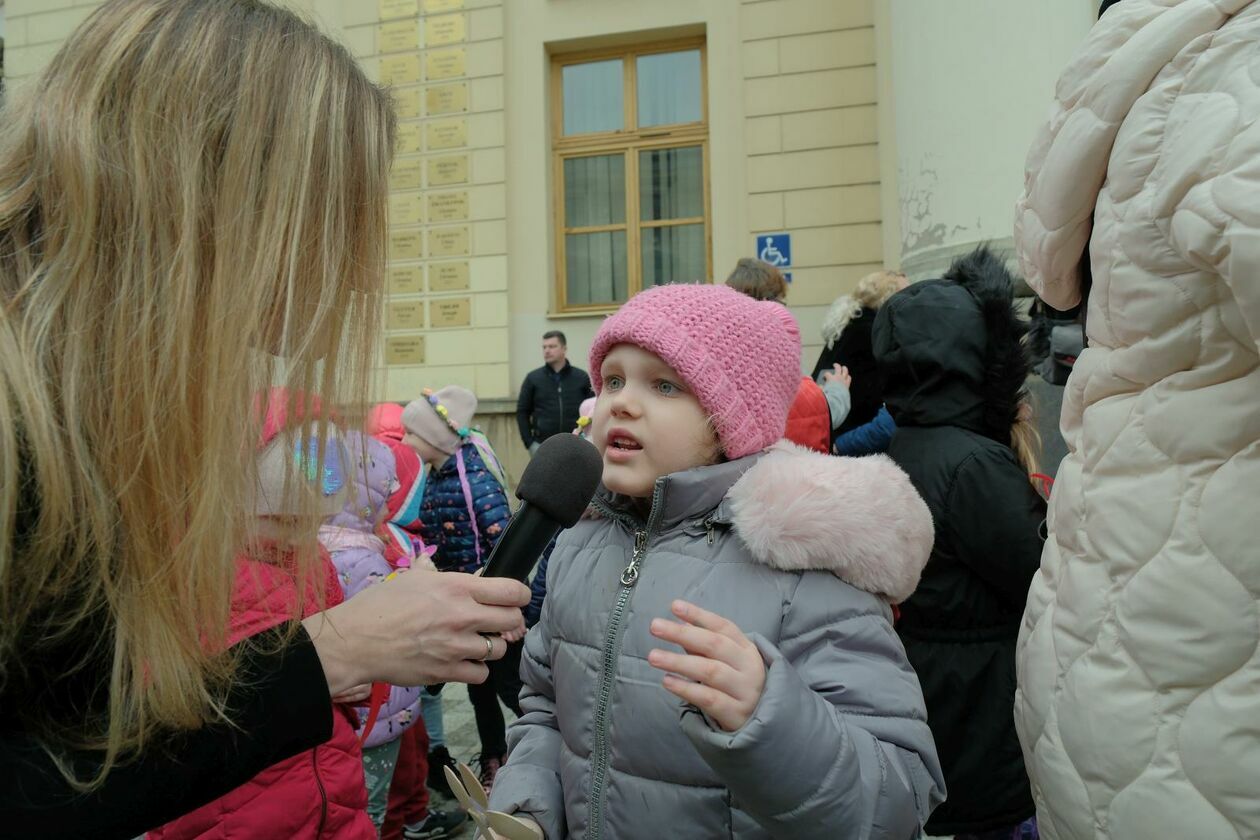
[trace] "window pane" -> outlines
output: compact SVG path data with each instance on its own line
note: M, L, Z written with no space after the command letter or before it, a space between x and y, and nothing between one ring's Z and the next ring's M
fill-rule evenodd
M645 221L667 219L704 217L703 168L702 148L698 146L682 148L648 150L640 152L639 168L639 180L641 219Z
M641 232L643 287L675 283L706 282L705 227L702 223L658 228L643 228Z
M625 301L628 295L626 237L625 230L583 234L570 234L565 237L567 297L567 304L574 305L597 303L617 303Z
M569 228L624 223L626 215L625 176L625 157L621 153L614 155L571 158L564 159L565 226Z
M702 119L700 50L645 55L637 58L637 102L639 127L697 122Z
M564 65L562 73L563 101L563 131L565 135L618 130L624 127L623 59L617 59L580 64Z

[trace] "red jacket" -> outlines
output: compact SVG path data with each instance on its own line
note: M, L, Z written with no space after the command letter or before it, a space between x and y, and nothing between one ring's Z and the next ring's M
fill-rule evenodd
M376 832L366 813L367 801L360 744L355 732L357 719L352 708L336 705L332 738L312 750L280 762L224 796L148 834L152 840L273 840L279 838L298 840L375 840ZM287 554L277 550L270 558L240 558L231 611L229 645L287 621L297 594L295 581L285 569L292 567ZM343 600L331 562L325 553L322 558L326 578L312 582L303 601L303 615L309 615L318 609L315 586L323 586L326 607Z
M797 444L824 454L829 454L831 441L831 422L830 411L827 400L820 387L810 377L802 377L797 394L790 409L784 437Z

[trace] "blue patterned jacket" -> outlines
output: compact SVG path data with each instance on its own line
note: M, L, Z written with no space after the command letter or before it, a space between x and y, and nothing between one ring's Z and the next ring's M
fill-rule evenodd
M426 544L438 546L432 559L438 569L444 571L474 572L483 564L512 516L505 490L486 465L478 449L467 443L429 476L421 508L421 535ZM462 457L471 500L466 499L459 473L459 461Z

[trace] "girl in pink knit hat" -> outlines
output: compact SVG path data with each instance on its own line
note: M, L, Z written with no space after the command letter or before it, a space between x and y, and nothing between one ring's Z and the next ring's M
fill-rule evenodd
M528 633L522 664L522 715L509 734L509 759L496 778L485 820L501 835L561 838L684 837L917 837L929 813L944 797L942 777L919 686L891 624L890 606L913 592L933 542L933 520L905 475L884 456L843 460L779 442L800 376L799 329L785 307L710 285L674 285L643 291L605 321L592 346L589 367L597 397L590 430L605 466L591 516L560 536L549 565L548 592L539 623Z

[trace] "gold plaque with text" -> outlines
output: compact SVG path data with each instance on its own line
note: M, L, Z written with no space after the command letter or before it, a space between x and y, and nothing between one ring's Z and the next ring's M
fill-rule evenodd
M390 190L398 190L417 189L421 187L422 175L421 159L416 158L410 159L395 159L390 176Z
M459 148L467 145L468 120L464 118L430 121L425 125L427 150L432 151Z
M388 269L387 280L387 290L389 295L397 296L419 294L423 293L423 268L417 264L407 266L392 266Z
M414 119L421 116L421 88L411 88L400 90L395 89L392 92L398 119Z
M469 262L458 262L436 263L430 265L430 292L436 292L465 291L470 289L470 281Z
M464 221L469 219L469 195L467 191L453 192L431 193L427 195L428 217L430 223L435 224Z
M423 207L420 193L394 193L389 196L389 223L393 226L419 225L423 220Z
M385 86L412 84L420 81L420 60L417 54L400 54L385 56L380 61L380 83Z
M422 150L421 140L422 136L420 123L398 123L397 132L397 152L401 154L417 153Z
M384 20L405 17L414 17L417 13L416 0L379 0L379 19Z
M433 13L457 10L464 8L464 0L423 0L423 8L425 13Z
M379 24L377 30L377 45L379 53L389 53L419 50L419 23L414 19L410 19Z
M425 98L426 114L432 116L441 114L466 112L468 108L468 86L466 82L426 87Z
M386 339L385 354L385 361L387 365L423 365L425 361L425 336L393 336Z
M461 77L466 75L466 50L462 47L430 51L425 55L425 81L435 81Z
M469 179L469 155L463 154L428 158L427 165L429 186L442 186L454 184L466 183Z
M425 47L429 48L463 42L466 38L466 14L459 13L426 18L425 23Z
M429 306L430 322L433 327L466 327L471 325L471 297L456 298L430 301Z
M470 252L470 233L467 225L458 227L429 229L428 233L430 257L434 258L463 256L467 256Z
M388 304L387 313L387 329L394 330L416 330L424 328L424 308L423 301L392 301Z
M421 231L417 230L390 231L389 260L394 261L414 260L422 257L423 249Z

